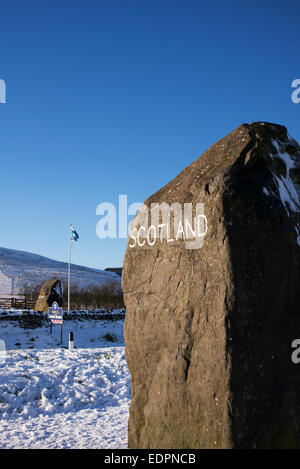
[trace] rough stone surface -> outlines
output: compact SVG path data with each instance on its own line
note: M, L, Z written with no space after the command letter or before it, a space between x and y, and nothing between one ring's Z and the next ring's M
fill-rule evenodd
M202 249L187 249L183 239L169 244L166 239L156 241L154 246L127 246L123 269L123 288L126 307L125 331L126 355L132 381L132 397L129 422L129 448L263 448L300 447L300 369L291 360L291 342L300 335L300 261L299 190L300 148L283 126L265 123L242 125L214 145L170 182L145 202L148 208L152 203L202 202L208 222L208 229Z
M61 281L57 279L51 279L53 280L48 280L42 285L40 293L37 301L35 305L35 311L41 311L48 312L48 308L52 306L53 302L57 302L59 306L62 306L63 298L63 289Z

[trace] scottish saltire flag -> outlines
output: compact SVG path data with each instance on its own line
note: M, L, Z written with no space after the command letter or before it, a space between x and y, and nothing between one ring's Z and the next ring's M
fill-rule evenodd
M78 241L79 237L78 233L77 232L74 228L75 227L71 226L71 240Z

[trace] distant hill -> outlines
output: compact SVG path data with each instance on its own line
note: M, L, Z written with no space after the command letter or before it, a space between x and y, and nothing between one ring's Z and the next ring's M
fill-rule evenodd
M122 267L112 267L108 268L105 268L105 271L113 272L119 275L120 276L122 276Z
M57 261L39 255L26 252L3 248L0 247L0 296L21 294L26 286L31 288L51 278L58 278L63 281L67 281L67 275L68 263ZM71 267L71 281L72 285L84 289L92 285L102 286L107 283L115 283L121 287L121 279L119 275L113 272L89 268L72 264Z

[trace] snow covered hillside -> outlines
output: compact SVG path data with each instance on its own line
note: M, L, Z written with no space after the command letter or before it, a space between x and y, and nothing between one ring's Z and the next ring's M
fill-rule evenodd
M22 293L23 286L28 286L32 287L38 284L39 285L46 280L50 278L58 278L63 281L67 281L67 263L57 261L35 254L3 248L0 248L0 295L16 295ZM89 268L72 264L71 268L72 276L72 285L76 285L80 288L85 288L91 285L103 286L106 283L114 283L121 286L121 280L120 276L113 272Z
M48 327L32 329L23 329L16 323L8 320L0 322L0 338L5 340L7 350L5 354L1 353L0 362L0 448L127 448L127 430L128 410L130 399L130 380L124 353L123 334L123 321L81 320L64 322L64 346L67 345L68 333L71 329L74 333L76 349L70 351L59 346L59 327L54 325L52 337Z

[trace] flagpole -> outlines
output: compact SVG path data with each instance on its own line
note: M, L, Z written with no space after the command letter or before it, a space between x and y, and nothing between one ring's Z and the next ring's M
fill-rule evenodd
M71 230L72 224L71 226L70 224L68 233L69 239L69 246L68 263L68 311L70 311L70 275L71 257Z

